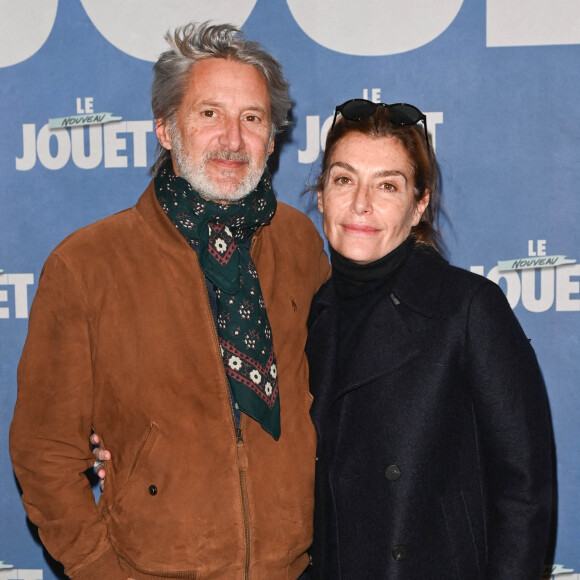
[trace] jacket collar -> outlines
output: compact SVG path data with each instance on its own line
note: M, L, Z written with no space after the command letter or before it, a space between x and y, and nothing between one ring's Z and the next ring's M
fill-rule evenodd
M394 276L391 294L391 300L396 304L403 303L412 310L426 317L430 318L435 315L443 286L446 271L449 266L448 262L436 251L429 247L416 245L405 262L401 266ZM321 289L318 294L311 317L315 318L319 311L325 307L331 307L334 302L334 291L331 278Z
M161 207L157 199L155 192L154 181L152 180L145 191L139 199L135 207L137 211L149 227L160 245L169 253L186 256L191 260L190 256L195 253L185 239L174 226ZM260 227L255 233L252 238L251 249L253 258L259 248L264 227Z
M374 312L351 355L356 364L345 365L338 377L337 372L337 347L339 318L332 278L321 289L314 300L309 321L309 342L307 350L309 357L311 377L311 388L315 398L312 409L312 416L316 423L321 422L326 400L332 401L349 391L359 388L383 376L390 374L420 353L420 347L414 336L415 330L400 314L399 305L403 304L409 309L426 318L432 318L437 312L448 264L436 251L416 246L396 274L389 297L379 301ZM384 328L388 320L388 331Z
M391 298L394 302L398 300L414 311L430 319L437 312L446 272L449 266L448 262L433 248L417 244L408 258L395 275Z

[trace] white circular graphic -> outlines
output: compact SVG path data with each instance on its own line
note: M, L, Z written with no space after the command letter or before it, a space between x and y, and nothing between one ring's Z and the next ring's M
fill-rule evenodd
M327 48L344 54L363 56L374 56L398 54L423 46L439 36L453 21L462 5L462 0L374 0L287 0L288 5L296 21L305 33L314 41Z
M44 45L52 30L57 12L58 0L44 0L40 3L36 0L19 0L15 2L11 0L0 0L0 68L14 65L24 61L32 56Z
M210 0L137 0L80 0L88 16L101 34L118 49L134 57L153 62L167 47L164 37L167 31L192 21L201 22L209 20L215 23L229 23L239 27L244 23L252 11L257 0Z

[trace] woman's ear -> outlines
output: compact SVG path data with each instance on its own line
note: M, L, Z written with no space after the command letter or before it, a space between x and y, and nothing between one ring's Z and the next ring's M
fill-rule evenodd
M430 199L430 191L426 188L421 199L417 202L415 208L414 213L413 226L418 225L424 213L428 206Z
M324 213L323 208L323 194L322 190L319 189L317 192L317 203L318 211L322 214Z

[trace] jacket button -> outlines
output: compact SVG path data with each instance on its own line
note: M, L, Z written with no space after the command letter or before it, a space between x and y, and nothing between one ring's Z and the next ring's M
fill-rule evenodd
M408 557L409 553L409 549L407 546L403 545L396 545L392 550L392 555L395 560L400 561L404 560Z
M155 485L151 485L148 487L148 491L150 495L155 496L158 492L158 490L156 486Z
M395 481L399 479L401 476L401 472L400 468L396 465L390 465L386 468L385 472L386 478L391 481Z

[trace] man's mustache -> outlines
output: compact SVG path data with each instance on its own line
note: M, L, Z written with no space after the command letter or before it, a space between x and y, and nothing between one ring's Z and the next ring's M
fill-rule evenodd
M204 153L204 160L207 161L211 159L221 159L230 161L234 161L246 163L250 163L252 158L247 153L241 152L237 152L226 149L221 149L208 152Z

